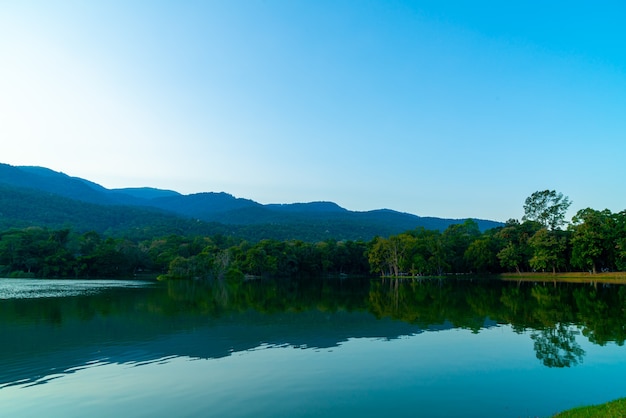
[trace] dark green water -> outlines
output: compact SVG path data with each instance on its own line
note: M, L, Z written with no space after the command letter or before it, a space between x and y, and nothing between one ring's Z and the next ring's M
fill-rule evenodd
M63 281L0 279L0 416L95 417L226 416L257 417L360 416L503 417L548 416L560 410L626 396L622 381L626 370L626 287L615 286L522 284L487 281L392 281L345 279L286 281L263 280L207 285L190 282Z

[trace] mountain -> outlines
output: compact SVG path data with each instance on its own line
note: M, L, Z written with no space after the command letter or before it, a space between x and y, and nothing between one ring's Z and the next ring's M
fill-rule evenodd
M184 195L157 198L150 201L150 205L156 207L189 217L213 221L222 214L242 209L263 207L259 203L246 199L236 198L229 194L223 193L200 193L183 196Z
M171 233L208 235L213 234L233 235L255 241L266 238L314 241L333 239L369 240L377 235L387 236L420 227L442 230L453 224L462 223L466 219L448 219L425 217L384 209L362 212L350 211L332 202L319 202L264 205L249 199L237 198L225 192L216 193L212 192L183 195L175 191L152 188L131 188L109 189L90 181L41 167L0 165L0 228L31 226L71 227L80 231L94 230L113 235L148 237ZM496 221L476 220L481 231L502 225Z
M181 196L181 194L177 192L169 190L165 190L148 187L143 187L141 188L130 188L112 189L112 192L120 194L125 194L136 198L143 199L151 199L169 197L177 196ZM102 187L93 183L95 186Z
M38 167L15 167L3 164L0 164L0 182L11 186L29 188L47 192L87 202L98 203L102 204L107 203L114 203L104 198L106 192L97 190L95 184L92 186L82 180L59 173L46 168Z
M173 234L184 235L200 235L231 234L230 230L223 225L201 222L153 208L134 206L101 205L75 200L54 194L26 188L13 187L0 183L0 232L13 228L24 228L32 226L50 227L56 229L71 228L80 232L94 231L111 236L121 236L131 239L145 239Z

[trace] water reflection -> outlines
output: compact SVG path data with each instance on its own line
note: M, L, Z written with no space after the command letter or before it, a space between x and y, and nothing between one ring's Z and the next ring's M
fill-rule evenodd
M7 299L45 298L74 296L90 294L94 294L109 288L118 288L141 287L150 285L150 282L133 280L91 280L87 281L77 280L44 280L22 279L0 279L0 300Z
M479 334L484 329L507 324L518 334L528 334L532 341L536 356L543 365L550 368L572 367L581 364L586 353L575 338L582 336L593 344L602 345L612 342L622 345L626 337L626 289L620 286L552 285L474 280L408 280L323 279L319 280L255 280L243 282L172 282L142 286L108 286L102 282L98 291L93 291L93 283L72 282L76 286L71 292L46 298L17 297L0 300L0 386L37 384L79 370L104 364L124 364L139 366L182 356L202 359L228 357L234 353L266 347L285 346L306 349L328 349L357 338L392 339L424 332L460 328ZM45 281L38 281L37 285L45 288ZM12 286L4 279L1 286Z
M575 336L580 333L577 329L559 323L553 328L548 328L531 333L537 358L547 367L567 367L574 366L582 362L585 352L580 346L576 340Z

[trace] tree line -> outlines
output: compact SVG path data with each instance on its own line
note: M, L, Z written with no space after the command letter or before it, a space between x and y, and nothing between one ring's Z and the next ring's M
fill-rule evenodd
M376 237L368 242L330 239L314 243L297 240L278 240L268 239L252 242L226 235L200 236L171 235L140 241L122 238L104 237L95 231L79 234L69 229L51 229L36 227L6 230L0 233L0 275L19 277L130 277L149 273L171 279L191 278L208 280L266 276L285 277L330 275L435 276L450 274L496 274L505 272L556 271L626 271L626 211L615 213L588 208L578 211L564 230L564 217L570 203L568 198L552 190L534 192L526 201L524 207L525 214L521 221L511 219L504 226L481 232L476 222L472 220L450 226L442 232L420 228L387 237Z
M599 271L626 271L626 211L614 213L607 209L601 211L588 208L578 211L569 223L565 222L565 214L571 203L568 198L553 190L537 191L525 200L522 222L511 218L504 226L480 232L475 222L470 219L462 224L452 225L443 232L419 229L385 238L377 237L369 245L368 258L372 271L384 276L423 275L439 275L459 273L497 274L507 272L551 272L588 271L595 274Z
M0 231L0 276L19 277L64 278L116 278L149 275L173 279L187 278L206 279L242 278L246 275L285 277L331 275L369 275L369 266L366 259L367 243L360 241L340 241L330 240L314 243L299 241L262 240L254 243L222 235L206 236L192 236L170 235L149 240L137 241L121 238L104 237L95 231L79 234L67 229L51 229L38 227Z

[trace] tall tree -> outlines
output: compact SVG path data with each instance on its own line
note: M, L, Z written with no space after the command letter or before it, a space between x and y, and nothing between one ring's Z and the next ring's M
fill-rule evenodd
M550 230L559 229L564 223L565 213L570 206L571 202L568 197L553 190L545 190L543 191L537 191L527 198L523 207L525 213L522 220L527 220L539 222L544 227Z

